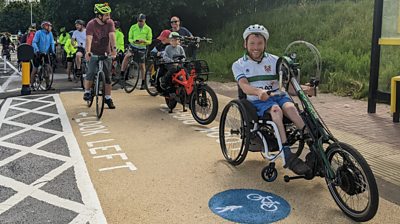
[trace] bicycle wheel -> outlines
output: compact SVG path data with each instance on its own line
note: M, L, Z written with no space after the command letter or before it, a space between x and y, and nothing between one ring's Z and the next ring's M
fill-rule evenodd
M130 93L136 88L140 75L140 70L138 64L135 62L131 62L128 68L126 72L125 70L125 83L124 88L125 92Z
M47 90L51 89L53 82L54 74L53 70L54 71L51 65L50 64L46 64L44 70L46 71L45 74L46 74L45 79L47 79L46 82L46 90Z
M41 66L38 72L37 77L37 90L46 90L46 81L45 76L47 75L46 72L46 68L45 70L44 66Z
M145 80L145 87L147 92L152 96L157 96L158 94L157 87L156 89L157 84L157 80L156 79L158 71L158 70L157 68L156 70L153 62L149 62L151 63L146 67Z
M91 89L91 98L88 102L87 100L87 106L90 108L92 105L94 100L95 90L94 92L95 88L95 83L93 83Z
M191 94L190 105L191 112L195 120L199 123L203 125L205 125L211 123L215 118L217 114L218 108L218 100L216 95L212 88L205 84L201 85L199 85L198 88L194 89L197 90Z
M247 155L249 146L250 136L250 129L248 125L246 115L243 107L239 100L231 100L228 104L224 109L221 116L219 130L219 140L222 153L226 160L231 164L236 166L242 163Z
M377 212L379 201L379 195L375 179L372 171L366 161L358 151L350 145L343 143L333 143L328 147L326 152L328 160L336 176L334 183L326 178L328 188L336 203L343 212L352 219L358 222L364 222L373 218Z
M100 119L102 116L104 110L105 98L105 75L103 71L99 71L97 76L96 79L96 87L95 91L96 103L96 114L98 119Z

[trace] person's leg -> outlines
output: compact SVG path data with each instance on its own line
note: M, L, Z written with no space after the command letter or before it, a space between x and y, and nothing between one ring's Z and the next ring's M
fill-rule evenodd
M142 90L145 89L145 63L140 63L139 65L141 76L142 81L140 89Z
M283 104L282 108L284 115L292 121L298 129L302 129L304 126L305 125L303 120L300 116L295 106L292 102L287 102Z
M35 75L37 72L38 66L39 68L40 59L36 54L33 60L32 59L32 63L33 67L32 65L31 77L30 82L32 86L34 81Z
M90 61L88 61L88 69L84 82L84 86L85 90L84 91L84 95L83 99L86 101L90 100L91 96L91 88L93 84L93 79L95 74L97 70L97 58L95 57L91 57Z
M82 49L80 48L79 48L76 54L76 61L75 59L77 71L80 71L81 69L81 63L83 55Z
M131 51L128 50L124 57L122 61L121 68L121 78L125 77L124 76L125 71L129 61L129 58L133 55Z
M72 59L73 58L69 58L65 59L67 60L67 69L68 81L72 81L71 76Z
M111 73L112 59L110 58L106 59L108 60L104 60L103 67L103 71L105 75L105 84L106 82L105 89L105 102L109 108L110 109L115 109L115 106L111 98L111 92L112 88L111 81Z
M281 109L277 103L270 108L269 113L271 116L272 121L277 125L281 139L282 143L286 143L287 142L287 138L285 128L283 122L283 113Z

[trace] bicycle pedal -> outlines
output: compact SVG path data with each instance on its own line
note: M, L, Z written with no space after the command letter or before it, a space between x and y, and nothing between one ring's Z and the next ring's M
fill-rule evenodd
M299 176L291 176L285 175L284 177L284 181L288 183L289 182L292 180L299 179L306 179L306 176L303 175Z

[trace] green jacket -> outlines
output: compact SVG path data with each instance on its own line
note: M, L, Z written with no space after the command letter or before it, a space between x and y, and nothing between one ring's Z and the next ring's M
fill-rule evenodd
M69 34L70 33L61 33L58 39L58 41L61 45L65 45L66 41L71 38Z
M66 40L64 47L64 49L67 55L67 58L69 58L73 57L76 52L77 52L77 47L76 47L77 45L75 41L75 47L71 42L71 38L70 38Z
M115 33L116 37L116 42L117 52L121 51L124 52L124 35L121 31L120 29L116 29Z
M133 24L135 25L132 25L129 31L129 34L128 39L131 44L140 48L145 48L146 46L151 44L152 40L152 29L146 24L145 23L142 29L139 28L138 24ZM147 42L139 44L137 44L133 42L137 40L144 40Z

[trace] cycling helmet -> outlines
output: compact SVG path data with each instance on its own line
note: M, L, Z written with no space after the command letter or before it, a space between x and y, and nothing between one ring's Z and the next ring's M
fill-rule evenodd
M97 14L104 14L111 13L111 9L108 3L97 3L99 4L95 4L94 9L94 13Z
M48 21L44 21L41 23L41 27L44 28L45 25L52 26L52 24Z
M267 29L262 25L256 24L252 25L251 25L247 28L245 30L243 34L243 39L246 40L249 35L252 34L258 34L262 35L265 39L266 40L270 39L269 38L269 33Z
M76 19L78 20L75 20L75 24L78 24L84 26L85 24L86 23L82 20L80 19Z
M65 27L61 27L60 29L60 33L62 33L66 31L66 28Z
M171 32L169 35L169 38L172 39L179 39L182 37L178 34L180 33L175 32Z
M120 22L118 21L114 21L115 28L120 28Z

